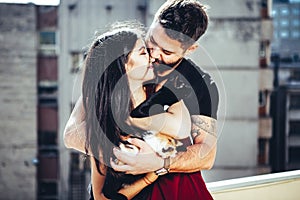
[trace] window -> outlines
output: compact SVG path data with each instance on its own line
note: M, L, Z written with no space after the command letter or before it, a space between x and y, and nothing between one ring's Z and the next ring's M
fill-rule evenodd
M295 15L299 15L300 13L300 9L298 8L293 8L292 10L292 14Z
M300 25L300 20L299 19L296 19L292 20L292 26L297 27L299 27Z
M299 100L300 98L300 94L296 93L291 93L290 96L290 101L289 110L291 110L300 109L300 104ZM300 124L298 124L297 125L300 129ZM298 123L300 122L299 120ZM300 130L299 128L298 130Z
M57 144L57 132L53 131L39 131L38 134L38 143L40 148L43 147L55 147Z
M55 55L59 52L57 52L58 47L57 42L57 33L54 31L40 31L39 36L39 53L49 55Z
M43 45L47 45L52 44L52 45L56 43L56 36L55 32L52 32L46 31L44 32L40 32L40 44Z
M259 53L260 57L265 57L266 55L266 50L267 44L264 42L260 42L260 52Z
M300 38L300 32L298 31L292 31L291 36L293 38Z
M38 95L39 105L44 106L53 107L57 107L58 104L57 99L57 92L58 88L57 81L40 81L38 85Z
M277 16L277 10L273 9L272 12L272 16L275 17Z
M40 181L38 185L38 197L41 198L44 196L56 196L58 192L57 186L58 187L56 182L44 181Z
M280 37L285 39L289 37L289 32L287 31L281 31L280 33Z
M289 9L287 8L283 8L280 10L280 14L283 16L285 16L289 15Z
M288 27L289 25L289 21L286 19L284 19L280 21L281 28L282 27Z

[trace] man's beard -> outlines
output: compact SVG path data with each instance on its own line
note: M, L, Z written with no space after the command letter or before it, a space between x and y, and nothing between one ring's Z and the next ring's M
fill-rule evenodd
M183 59L182 57L181 59L177 60L177 61L172 63L166 64L164 62L157 60L159 61L157 61L153 64L154 66L154 71L157 76L162 76L163 73L173 68L173 67L178 65Z

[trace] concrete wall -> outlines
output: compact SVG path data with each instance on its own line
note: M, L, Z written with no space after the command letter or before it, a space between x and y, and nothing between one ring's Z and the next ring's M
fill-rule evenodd
M36 167L31 163L36 156L37 149L36 116L36 37L35 27L36 22L35 7L31 5L0 4L0 88L1 92L0 99L0 158L1 162L0 167L0 199L36 199Z

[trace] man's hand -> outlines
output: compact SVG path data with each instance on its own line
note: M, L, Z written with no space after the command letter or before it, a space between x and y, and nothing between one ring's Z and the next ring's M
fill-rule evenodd
M170 164L170 172L186 173L200 171L198 170L209 169L213 166L216 154L216 145L217 139L216 124L216 120L212 118L206 116L198 115L193 115L192 118L193 125L192 126L192 134L194 141L194 145L189 146L186 152L179 152L175 158L171 158ZM148 144L141 140L137 139L130 139L129 142L140 148L140 152L136 155L128 153L122 152L119 150L115 149L114 153L117 158L121 161L127 164L122 165L118 165L113 162L111 162L112 167L117 171L124 172L130 174L140 174L158 170L163 166L163 159L156 154Z
M139 153L135 154L121 151L119 150L120 149L114 148L114 153L117 159L123 163L126 163L122 165L117 165L115 162L111 161L111 165L114 170L127 173L128 174L133 174L133 175L146 173L155 171L163 167L163 159L159 156L154 151L147 143L142 140L134 138L129 138L128 142L136 146L140 149Z

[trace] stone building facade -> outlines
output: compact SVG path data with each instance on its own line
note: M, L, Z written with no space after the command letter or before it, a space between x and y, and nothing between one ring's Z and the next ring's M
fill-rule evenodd
M32 4L0 4L0 37L1 43L0 51L1 55L0 62L0 80L1 91L0 106L1 114L0 131L1 135L0 146L1 163L0 172L1 176L0 191L0 199L40 199L47 198L58 199L59 177L59 159L57 142L58 138L57 85L57 57L58 49L56 44L57 38L57 6L39 6Z
M0 157L1 161L0 170L0 199L36 199L36 167L33 162L37 156L37 136L36 132L37 128L37 108L36 104L37 100L37 83L36 74L37 56L36 24L35 5L4 4L0 4L0 88L1 92L0 99Z

